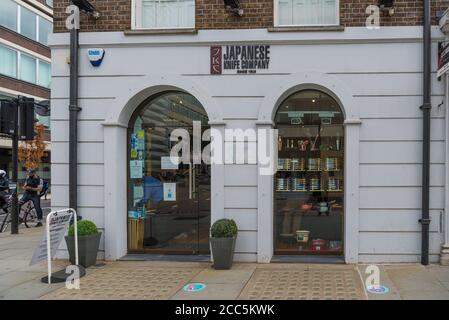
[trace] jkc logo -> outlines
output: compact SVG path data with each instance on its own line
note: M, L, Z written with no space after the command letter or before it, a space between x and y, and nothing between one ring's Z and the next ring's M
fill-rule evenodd
M211 74L222 74L222 47L220 46L214 46L210 48L211 58Z

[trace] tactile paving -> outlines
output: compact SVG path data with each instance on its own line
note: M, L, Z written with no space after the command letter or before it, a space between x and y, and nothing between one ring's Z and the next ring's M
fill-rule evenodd
M139 265L138 267L120 268L106 268L97 270L86 276L80 279L80 290L73 289L69 290L64 287L53 292L43 297L43 299L85 299L104 300L109 299L132 300L157 299L168 299L174 294L194 276L202 270L200 268L145 267Z
M295 270L285 268L281 269L257 269L250 280L245 287L238 299L261 300L267 299L282 300L351 300L366 299L361 280L356 270L322 269L299 269Z

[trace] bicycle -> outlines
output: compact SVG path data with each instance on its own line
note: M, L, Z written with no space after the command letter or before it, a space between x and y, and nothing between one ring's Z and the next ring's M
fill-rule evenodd
M19 225L23 223L27 229L28 228L35 227L38 222L37 212L31 199L25 202L19 200L18 203L20 209L19 216ZM0 226L0 233L6 232L11 224L12 220L11 217L12 195L8 195L7 206L5 209L2 209L4 213L4 218Z

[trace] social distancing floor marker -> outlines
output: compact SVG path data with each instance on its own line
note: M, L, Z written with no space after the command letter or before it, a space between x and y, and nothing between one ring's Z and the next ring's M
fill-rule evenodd
M183 290L186 292L197 292L201 291L205 289L207 285L202 283L190 283L183 287Z
M390 289L388 287L382 286L378 285L380 286L369 286L367 287L367 291L372 294L385 294L389 293Z

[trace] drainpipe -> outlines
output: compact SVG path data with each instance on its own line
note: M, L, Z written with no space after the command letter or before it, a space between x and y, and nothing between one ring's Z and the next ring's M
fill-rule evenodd
M422 265L429 265L429 234L430 216L429 212L430 180L430 147L431 107L431 37L431 7L430 0L424 0L423 3L424 8L423 45L423 104L421 108L423 112L423 152L422 175L422 216L419 221L422 227L422 236L421 261Z
M77 149L78 129L77 125L78 113L81 110L78 105L78 64L79 30L73 27L70 31L70 88L69 121L69 207L77 211L77 184L78 186L77 178L78 174L77 171L77 161L78 155Z

